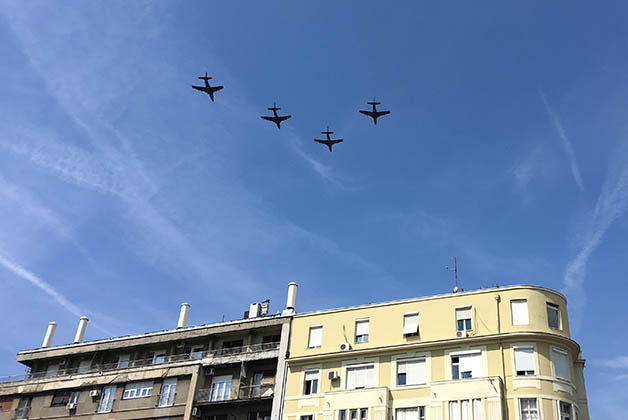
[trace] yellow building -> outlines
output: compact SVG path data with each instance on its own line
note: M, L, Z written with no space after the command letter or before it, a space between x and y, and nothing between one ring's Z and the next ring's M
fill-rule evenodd
M565 297L556 291L534 286L512 286L297 314L293 317L281 418L286 420L531 420L589 420L583 374L584 363L578 343L570 339Z

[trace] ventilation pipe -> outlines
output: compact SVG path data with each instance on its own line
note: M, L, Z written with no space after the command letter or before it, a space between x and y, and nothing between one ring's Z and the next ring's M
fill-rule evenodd
M296 296L297 287L298 287L297 283L293 282L291 282L288 286L288 293L287 297L286 308L283 312L285 314L293 314L294 312Z
M84 316L80 318L76 334L74 340L74 344L82 343L85 332L88 320L88 318Z
M187 319L190 307L190 303L182 303L181 306L180 313L178 321L177 328L184 328L186 327Z
M44 348L49 347L52 341L56 328L56 323L54 322L49 322L43 342L41 347Z

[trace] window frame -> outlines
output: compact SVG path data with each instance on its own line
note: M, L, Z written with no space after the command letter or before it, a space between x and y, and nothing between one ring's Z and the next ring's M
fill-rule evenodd
M112 411L113 402L115 401L115 396L117 389L117 385L104 386L98 405L96 409L97 413L108 413ZM106 395L109 398L105 399ZM106 392L109 390L111 392Z
M310 349L317 348L321 348L322 346L323 330L323 325L321 324L316 324L318 325L313 325L309 326L308 335L308 339L307 348ZM312 331L314 330L320 330L320 339L318 345L312 345Z
M305 369L303 375L303 382L302 395L316 395L318 394L320 378L320 368L311 368L309 369ZM316 378L308 380L307 377L308 373L316 374ZM308 393L308 382L310 382L309 391Z
M516 344L512 346L513 373L514 373L513 377L519 377L538 376L538 367L536 346L532 344ZM517 365L517 358L516 354L517 350L532 350L532 354L533 364L534 370L530 373L526 373L530 371L525 371L521 370L521 372L526 372L522 374L519 374L520 370L518 370Z
M154 382L149 380L147 381L136 381L125 384L125 386L122 397L122 400L142 398L147 398L152 396L152 390L153 392Z
M561 319L560 306L555 304L551 302L546 302L546 313L547 317L548 327L552 329L561 330ZM551 325L550 320L550 309L555 310L556 312L556 325L555 327Z
M519 413L519 419L524 420L528 419L526 418L528 417L524 417L524 411L523 413L524 408L522 402L525 401L534 401L536 406L535 408L536 412L536 418L539 419L541 418L540 408L540 404L539 403L538 398L532 397L534 398L518 398ZM529 411L532 409L526 409Z
M565 350L561 348L555 347L550 347L551 355L551 361L553 377L560 380L571 382L571 372L569 360L569 353ZM568 378L564 378L557 375L556 364L554 354L556 353L562 354L565 358L565 366L567 373Z
M416 410L417 414L417 419L420 420L424 420L426 419L425 414L426 410L425 409L426 406L422 405L422 406L403 407L399 407L395 409L394 414L394 420L399 420L399 413L400 411L407 412L411 411ZM405 415L404 413L403 419L400 420L406 420Z
M408 338L409 337L415 337L419 335L419 312L417 311L415 312L407 312L403 314L403 323L402 330L404 337ZM407 317L413 317L415 316L416 318L416 331L412 326L406 327L406 321Z
M456 331L474 331L473 324L473 305L465 305L461 306L455 307L455 311ZM458 316L459 311L463 311L464 310L469 310L469 318L463 318L459 321ZM461 330L461 324L463 328Z
M575 417L574 412L574 406L575 405L570 402L565 401L561 400L557 400L558 408L558 419L561 420L574 420ZM564 405L569 407L569 413L566 413L568 417L565 416L562 409Z
M158 398L157 407L170 407L174 405L174 400L176 395L177 379L175 376L170 378L165 378L162 383L160 393ZM166 391L166 394L163 392Z
M483 377L484 371L484 351L481 349L469 349L471 350L457 351L448 353L451 370L450 369L451 376L451 380L459 380L477 378L473 376L473 371L470 371L472 376L466 377L462 377L462 374L469 371L460 372L460 357L470 356L474 355L479 357L480 364L479 368L480 372L478 377ZM458 376L457 379L454 375L454 363L456 363L458 370ZM454 362L454 358L458 358L458 361Z
M227 401L231 400L231 388L233 384L233 375L212 376L212 380L210 386L210 401L214 402L217 401ZM224 388L220 394L220 398L215 398L214 391L214 384L219 388L221 384L225 384ZM215 396L218 397L218 394Z
M511 317L511 322L513 326L529 325L529 315L528 304L527 299L511 299L510 301ZM515 323L515 312L513 309L513 303L522 304L520 303L525 303L525 323L521 322L519 322Z
M356 319L355 322L355 327L354 342L357 344L364 343L368 343L369 339L370 331L370 319L368 318L364 318L360 319ZM358 335L358 324L366 324L366 330L367 330L366 334L364 334Z
M395 360L395 386L400 387L416 386L425 385L428 383L427 370L427 356L413 356L415 357L399 358ZM408 375L406 370L404 379L405 383L400 385L399 380L399 364L405 364L415 362L420 362L423 361L423 374L424 382L408 383Z
M50 405L50 407L60 407L65 406L70 403L77 403L81 391L66 389L56 390L53 395ZM55 399L59 399L60 401L55 402ZM60 395L65 394L67 395Z
M374 362L367 362L363 363L359 363L346 366L345 373L345 390L367 389L375 386L374 384L376 371ZM372 369L371 378L371 383L367 384L368 380L366 375L365 377L365 382L364 386L349 388L349 373L354 370L361 369L368 369Z

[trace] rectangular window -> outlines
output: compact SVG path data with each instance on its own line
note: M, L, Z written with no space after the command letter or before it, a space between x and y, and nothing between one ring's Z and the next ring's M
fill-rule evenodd
M403 328L403 333L405 337L414 336L418 336L418 313L409 313L404 315L403 320L404 323Z
M362 365L364 366L350 367L347 368L347 378L346 389L350 390L353 389L368 388L373 386L373 365Z
M368 319L364 320L357 320L355 327L355 342L358 343L368 342L369 336L369 320Z
M482 401L481 399L473 399L473 420L483 420L484 418L484 413Z
M148 397L152 395L153 383L152 381L143 381L141 382L134 382L126 384L125 389L123 395L123 399L128 399Z
M10 411L12 407L13 397L11 396L0 396L0 412Z
M159 397L158 406L163 407L172 406L174 402L174 397L175 397L177 378L169 378L165 379L162 385L161 392Z
M300 420L313 420L313 415L302 415L301 417L300 415Z
M520 409L520 416L521 420L539 420L539 415L537 401L536 399L519 399Z
M560 418L560 420L573 420L573 417L572 408L571 404L563 402L559 402Z
M122 355L120 355L118 359L117 366L119 368L128 368L129 366L130 355L126 354Z
M397 360L397 385L413 385L426 383L426 379L425 358L420 359L406 360Z
M449 401L449 420L483 420L483 408L481 399L472 399L474 400L469 400Z
M243 340L241 339L237 340L227 341L224 341L222 344L222 349L226 349L243 347Z
M190 358L193 359L201 359L203 354L204 346L195 346L191 348L190 353Z
M65 406L69 403L77 403L80 392L78 391L65 390L55 391L51 403L51 407L61 406Z
M529 325L528 311L527 300L522 299L520 300L511 300L511 304L512 324L513 326L520 325Z
M309 330L309 333L308 348L314 348L321 347L322 343L322 326L311 326Z
M456 308L456 312L457 330L460 331L467 331L472 329L472 307L466 307L464 308Z
M368 409L366 408L361 408L360 411L360 415L359 420L367 420L368 416Z
M76 372L80 374L89 372L91 369L91 360L84 360L79 363L78 372Z
M224 376L217 376L213 377L212 381L211 390L211 401L223 401L231 399L230 396L230 390L232 382L232 375L226 375Z
M165 362L166 360L166 352L164 351L155 351L152 358L152 364L160 364Z
M460 412L459 405L458 401L450 401L449 404L449 420L461 420L460 417Z
M111 411L114 399L116 388L116 386L108 386L103 389L102 396L98 405L97 412L100 413L106 413Z
M45 376L48 377L58 376L59 374L59 363L49 363L47 367Z
M352 409L350 410L349 411L350 415L349 416L349 420L357 420L357 409Z
M470 354L451 355L452 369L452 379L463 379L480 377L482 373L481 358L481 353L468 353Z
M520 376L535 375L535 370L534 351L533 347L514 347L514 356L516 376Z
M556 305L549 303L547 303L547 311L548 325L550 328L559 329L559 307Z
M396 410L396 420L425 420L425 409L424 405L419 407L405 408L401 408Z
M316 394L318 389L319 370L310 370L305 372L304 387L303 394L306 395Z
M570 380L568 365L568 360L567 353L561 350L557 349L552 349L552 360L554 367L554 372L556 377L562 379L566 380Z
M347 420L346 417L346 410L344 409L342 409L338 411L338 420Z

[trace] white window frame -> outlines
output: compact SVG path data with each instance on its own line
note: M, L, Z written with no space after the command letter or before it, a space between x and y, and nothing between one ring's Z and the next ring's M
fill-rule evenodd
M375 386L376 379L375 377L376 373L375 364L370 362L366 363L362 363L349 365L346 366L345 381L345 390L364 389L371 388ZM357 386L349 388L349 372L358 369L363 369L361 368L368 369L372 369L371 378L371 383L367 383L368 381L368 373L365 373L365 382L364 386L357 387Z
M152 395L153 385L154 385L153 381L140 381L138 382L131 382L126 384L124 390L122 400L150 397Z
M511 311L511 320L513 326L525 325L529 325L529 313L528 308L527 299L513 299L510 301ZM515 307L520 308L515 311Z
M231 399L231 388L233 381L233 375L224 375L222 376L214 376L211 383L210 388L210 401L226 401ZM213 386L216 385L216 388Z
M513 354L512 356L513 364L513 377L519 377L534 376L538 375L538 368L536 347L531 344L518 344L512 346L512 350ZM532 350L533 373L531 374L524 373L522 376L518 374L517 358L517 354L516 356L518 350Z
M464 398L459 400L449 400L447 406L447 415L449 420L484 420L485 418L483 399L481 398ZM463 411L463 406L466 407L466 415ZM475 409L479 407L479 413Z
M533 398L518 398L519 418L521 420L526 420L529 418L525 416L524 416L524 408L522 403L524 400L533 401L535 402L536 406L535 411L536 409L536 418L541 420L541 416L539 400L538 398L531 397ZM525 413L526 414L531 414L532 409L526 408L527 413Z
M319 393L320 381L320 369L316 368L313 368L304 370L303 379L302 395L316 395ZM313 382L310 386L310 392L306 394L306 389L308 378L307 380L308 374L315 374L316 378L309 380ZM315 385L316 390L312 391Z
M114 385L104 387L100 400L97 407L97 413L106 413L111 412L113 403L115 398L115 394L117 389L118 388Z
M571 381L571 372L569 360L569 355L567 351L561 348L551 347L551 353L552 369L554 378L566 381ZM565 361L567 373L568 378L559 377L556 370L556 361L554 355L556 353L560 353L565 357Z
M474 355L478 355L480 362L480 368L479 377L484 377L485 363L484 356L485 358L485 352L481 349L471 349L469 350L451 352L448 354L448 358L445 359L449 361L450 370L449 372L452 380L459 380L477 378L473 374L473 370L471 378L462 378L462 372L459 367L458 379L454 379L453 366L453 357L464 357ZM460 362L458 362L458 367L459 365Z
M174 399L176 394L177 378L166 378L162 383L161 389L158 401L158 407L169 407L174 405Z
M400 407L395 409L395 416L394 420L409 420L406 418L407 414L406 413L415 411L417 420L426 420L426 408L425 404L420 406L406 407ZM400 412L404 414L400 416Z
M566 401L561 400L557 400L558 418L560 420L574 420L575 418L575 408L573 403ZM570 409L570 413L568 413L568 417L564 417L561 407L562 404L568 405Z
M419 326L419 312L418 311L414 312L408 312L403 314L403 335L406 337L418 336ZM416 325L413 323L408 323L407 321L409 317L416 317Z
M464 306L460 306L455 308L456 331L474 331L473 324L473 305L466 305ZM467 309L469 312L469 318L460 318L463 322L462 329L460 329L458 316L459 311L466 311ZM469 328L467 328L467 323L464 321L469 320Z
M161 350L157 351L154 351L153 359L151 364L161 364L166 362L167 354L166 350ZM162 359L161 360L161 361L158 360Z
M396 359L395 368L395 386L400 387L414 386L419 385L423 385L427 384L428 380L427 375L427 361L426 357L413 357L409 358L400 358ZM412 362L423 362L423 382L408 383L408 375L406 370L406 384L400 384L398 383L400 364L414 363Z
M320 348L322 347L323 327L323 326L319 324L320 325L312 325L309 327L308 338L308 343L307 347L310 348ZM313 330L321 331L320 332L320 337L318 345L316 345L316 342L312 343L312 334Z
M365 318L361 319L355 319L355 343L366 343L369 341L370 329L370 322L369 318ZM358 334L362 328L360 327L366 324L366 332L362 331L363 334Z

